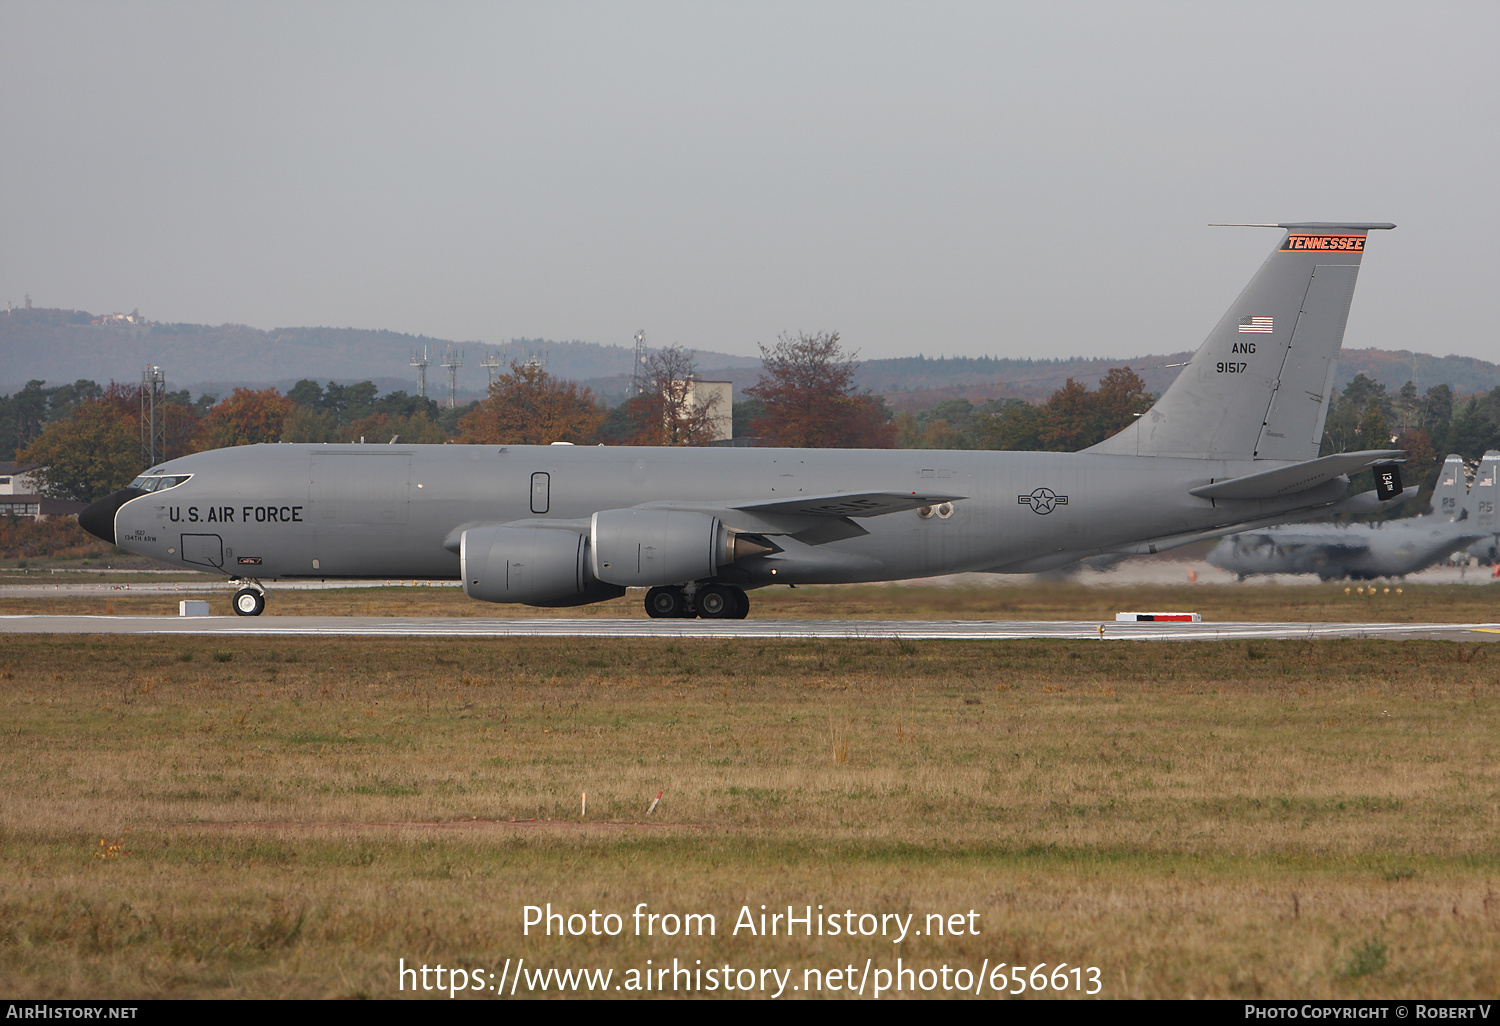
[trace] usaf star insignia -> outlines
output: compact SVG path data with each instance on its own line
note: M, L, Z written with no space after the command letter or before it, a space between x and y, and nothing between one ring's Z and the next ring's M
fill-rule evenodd
M1030 506L1033 512L1043 515L1049 514L1059 505L1067 505L1069 500L1067 495L1059 495L1047 488L1036 488L1030 494L1018 495L1018 503Z

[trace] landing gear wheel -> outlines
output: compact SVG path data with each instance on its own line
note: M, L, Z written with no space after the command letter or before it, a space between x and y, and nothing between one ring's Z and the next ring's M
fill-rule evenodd
M743 619L747 617L750 607L750 601L745 592L737 588L730 589L734 592L736 600L736 609L730 618L739 619Z
M650 588L645 598L645 609L650 618L676 618L690 615L683 590L679 587L659 587Z
M246 587L235 592L232 602L233 609L237 615L246 616L259 616L265 608L265 600L264 593L254 588Z
M709 585L698 590L695 599L696 608L703 618L735 618L741 606L740 597L737 589L723 585Z

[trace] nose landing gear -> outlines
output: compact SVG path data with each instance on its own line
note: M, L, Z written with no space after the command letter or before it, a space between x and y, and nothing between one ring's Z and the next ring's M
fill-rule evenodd
M232 599L232 606L236 614L242 616L259 616L265 608L265 594L258 586L245 586L235 592Z

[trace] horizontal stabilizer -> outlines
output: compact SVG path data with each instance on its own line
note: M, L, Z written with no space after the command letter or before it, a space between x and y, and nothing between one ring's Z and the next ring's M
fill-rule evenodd
M1339 501L1330 506L1324 511L1326 515L1349 514L1361 514L1375 512L1411 501L1420 493L1421 488L1415 485L1407 487L1400 493L1389 500L1381 501L1375 491L1366 491Z
M1207 499L1268 499L1291 495L1311 489L1340 477L1380 463L1404 460L1407 454L1404 450L1368 450L1324 457L1289 466L1208 484L1191 489L1190 494Z
M795 499L762 501L732 504L731 508L754 513L838 517L870 517L916 509L962 499L966 496L925 494L913 492L867 492L801 497Z

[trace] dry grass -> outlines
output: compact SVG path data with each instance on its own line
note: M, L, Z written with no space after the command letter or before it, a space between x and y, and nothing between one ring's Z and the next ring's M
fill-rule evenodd
M559 966L641 966L646 958L801 968L896 958L920 965L1061 962L1100 966L1107 996L1485 997L1500 987L1500 690L1487 645L1350 641L1140 646L1074 643L490 641L10 637L0 658L0 896L0 990L23 996L394 996L396 959L496 968L511 956ZM980 912L981 936L888 941L730 937L735 912L761 903L894 912ZM717 913L720 935L698 940L521 937L521 905L548 902L567 910L652 908ZM589 792L589 823L579 823L580 792ZM647 822L644 809L659 790L663 807Z

